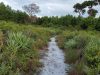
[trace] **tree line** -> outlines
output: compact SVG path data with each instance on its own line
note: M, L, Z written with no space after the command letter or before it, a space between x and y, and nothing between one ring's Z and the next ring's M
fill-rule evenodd
M89 29L96 30L100 31L100 17L96 18L93 16L93 11L91 12L92 14L90 14L90 16L86 18L84 18L81 16L75 17L71 15L61 16L62 17L54 16L50 17L46 16L40 18L35 16L35 12L36 13L40 12L39 8L40 7L35 4L31 4L23 6L23 10L24 8L25 12L23 12L19 10L13 10L10 6L6 5L3 4L5 3L0 3L0 20L12 21L14 22L28 24L33 24L33 25L35 24L40 26L49 27L65 28L74 28L86 30ZM80 12L85 11L85 9L80 9L80 10L77 8L75 8L75 11L79 11L79 15L83 13ZM98 0L95 1L97 2L95 3L100 4L100 1ZM87 2L89 3L88 1L84 2L81 4L86 4L87 6ZM91 5L92 3L90 1L90 3ZM74 5L74 6L75 7L77 4ZM94 5L90 6L92 7ZM81 8L80 5L79 7Z
M28 22L28 14L27 16L26 12L23 12L19 10L13 10L10 6L6 5L2 2L1 4L0 2L0 20L11 21L13 21L19 23L26 23L27 20Z
M56 27L61 28L59 27L64 28L73 28L86 30L91 29L92 30L96 30L100 31L100 16L99 18L89 17L85 18L78 16L80 17L75 17L71 15L65 15L67 16L57 17L59 16L53 17L55 16L51 17L46 16L38 19L36 23L38 25L48 27Z

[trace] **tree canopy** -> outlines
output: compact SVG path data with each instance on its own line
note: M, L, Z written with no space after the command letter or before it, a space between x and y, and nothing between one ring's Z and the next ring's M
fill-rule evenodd
M98 6L96 5L100 4L100 0L91 0L87 1L84 1L84 2L80 4L81 3L76 3L73 8L74 8L76 13L78 12L80 17L81 13L84 13L85 12L85 8L89 7L88 8L88 9L87 13L89 14L89 16L95 17L98 12L97 10L92 7L94 6Z
M24 22L28 21L28 15L26 13L19 10L15 10L11 9L11 7L7 5L7 6L3 4L5 3L0 3L0 20L13 21L19 23L26 23Z
M40 12L39 6L35 5L37 4L31 3L33 4L25 5L24 4L23 9L31 16L32 16L36 13Z

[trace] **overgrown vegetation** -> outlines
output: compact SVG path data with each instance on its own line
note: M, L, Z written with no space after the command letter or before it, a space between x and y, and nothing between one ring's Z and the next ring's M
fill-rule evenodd
M100 37L99 39L100 35L99 32L85 31L64 31L63 33L58 36L58 43L61 47L62 48L64 49L66 62L72 65L71 71L70 69L69 71L69 75L85 75L83 74L88 75L98 75L100 72L100 46L99 48L100 44Z
M90 0L88 1L84 1L82 4L78 3L74 5L75 12L80 14L79 15L78 17L71 16L73 15L69 15L58 17L59 16L53 17L55 16L50 17L46 16L39 18L36 16L34 16L34 14L40 11L38 6L35 4L33 4L25 5L24 8L27 12L23 12L19 10L13 10L10 6L3 4L5 3L0 3L0 75L30 75L37 74L37 73L42 65L41 64L39 61L40 55L40 51L38 50L42 49L47 46L48 41L51 35L55 35L55 31L57 36L58 34L57 40L58 38L58 44L63 50L64 48L65 56L65 61L71 65L71 68L69 72L69 75L96 75L100 74L100 33L99 35L100 27L100 17L96 18L95 17L98 11L92 7L100 4L100 0ZM81 15L85 13L85 8L86 8L89 7L88 11L87 12L89 15L89 17L85 18ZM53 28L57 28L58 29L53 29Z
M38 72L39 71L39 67L41 67L41 63L39 61L40 55L39 53L39 49L42 49L42 47L46 46L48 42L49 38L50 37L52 32L54 31L49 29L51 28L34 27L30 25L29 26L21 25L21 26L16 24L12 22L9 22L3 21L1 22L0 23L0 51L0 75L32 75Z

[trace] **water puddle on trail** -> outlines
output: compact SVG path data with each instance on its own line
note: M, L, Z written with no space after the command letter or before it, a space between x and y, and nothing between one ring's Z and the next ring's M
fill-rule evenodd
M40 75L67 75L66 70L68 67L68 65L64 63L65 59L64 61L64 55L63 51L59 49L58 45L57 45L55 37L51 38L51 41L49 42L48 51L46 54L46 56L44 56L44 58L40 61L43 63L44 67L43 66L41 73L40 71Z

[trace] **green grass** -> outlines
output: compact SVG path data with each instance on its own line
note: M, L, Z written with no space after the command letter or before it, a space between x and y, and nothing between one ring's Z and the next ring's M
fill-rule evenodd
M100 35L99 32L91 31L65 31L63 32L58 37L58 44L62 47L64 48L66 62L70 64L75 64L71 67L73 67L72 71L70 71L69 75L72 75L74 71L74 74L81 75L85 74L88 75L96 75L100 73L100 37L99 39ZM83 62L83 64L80 63Z
M22 75L20 74L26 75L30 75L31 73L34 74L38 72L40 67L41 67L41 63L39 61L40 56L39 51L43 47L47 45L49 39L52 35L52 33L55 33L55 29L48 28L40 27L35 27L31 25L27 25L17 24L12 22L0 21L0 31L1 29L0 34L0 75Z

